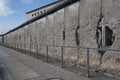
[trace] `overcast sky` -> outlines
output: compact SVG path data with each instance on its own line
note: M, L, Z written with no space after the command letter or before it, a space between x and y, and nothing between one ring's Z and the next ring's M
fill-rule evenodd
M18 26L24 22L26 21L26 12L27 12L40 7L55 1L58 1L56 0L0 0L0 34L8 31Z

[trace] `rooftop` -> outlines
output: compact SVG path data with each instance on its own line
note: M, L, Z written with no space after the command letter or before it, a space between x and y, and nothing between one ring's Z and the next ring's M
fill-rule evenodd
M47 5L37 8L26 13L27 14L29 14L30 13L38 10L44 8L48 6L50 6L59 2L63 0L59 0L57 1L56 1Z

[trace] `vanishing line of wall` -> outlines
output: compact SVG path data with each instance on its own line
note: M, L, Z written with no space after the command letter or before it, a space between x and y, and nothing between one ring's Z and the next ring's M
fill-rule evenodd
M16 45L12 45L9 43L31 43L35 44L35 43L51 45L70 46L78 46L89 47L102 48L103 46L107 48L118 49L120 49L120 13L120 8L118 0L113 0L115 1L109 0L82 0L78 2L77 2L62 9L57 11L56 12L38 20L33 22L28 25L24 26L24 27L19 29L4 36L4 43L10 46L18 46L16 47L21 48L21 44ZM112 75L119 76L120 72L120 54L117 52L112 52L106 51L108 52L95 51L91 50L90 53L90 65L92 69L97 70L98 70L112 74ZM77 49L65 48L64 58L65 62L70 64L73 65L77 64L77 66L85 66L86 64L86 51L82 49ZM60 48L53 47L49 47L49 56L59 59L60 59L61 53L60 55L61 52ZM46 55L46 48L44 47L39 46L39 54ZM30 45L25 45L27 46L22 45L22 48L28 50L29 52ZM35 46L32 46L32 52L36 51Z

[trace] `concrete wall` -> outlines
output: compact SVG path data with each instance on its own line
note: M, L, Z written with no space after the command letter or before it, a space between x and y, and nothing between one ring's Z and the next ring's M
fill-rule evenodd
M0 41L2 44L2 36L0 36Z
M16 46L15 45L11 45L11 43L22 43L35 44L35 43L51 45L68 46L78 46L96 48L105 48L116 49L120 49L120 13L120 4L119 0L102 0L102 4L101 5L101 0L81 0L80 3L78 2L64 8L56 12L36 21L27 25L24 27L6 35L5 36L5 44L12 46ZM119 77L120 75L120 52L114 52L106 51L106 52L94 50L90 50L90 65L91 69L100 71L114 75L115 77ZM64 48L65 52L64 53L64 59L66 64L77 65L75 66L81 67L85 67L86 65L86 50L81 48ZM61 54L61 48L55 47L49 47L49 56L60 60ZM44 55L46 55L46 47L42 46L39 46L39 54ZM36 52L36 46L32 44L32 52ZM30 46L31 45L27 45L27 50L29 50ZM22 49L25 49L25 45L22 45ZM17 44L20 49L21 44ZM102 29L106 28L105 29L105 30ZM115 64L113 65L110 64Z

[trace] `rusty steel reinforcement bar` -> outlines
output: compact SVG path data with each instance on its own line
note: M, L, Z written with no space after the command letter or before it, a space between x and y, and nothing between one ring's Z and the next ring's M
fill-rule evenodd
M47 11L43 14L39 15L39 16L27 21L16 28L12 30L11 30L8 32L2 35L6 35L20 28L24 27L24 26L29 24L37 20L42 18L55 12L61 9L74 3L78 1L81 1L79 0L63 0L59 2L59 4Z

